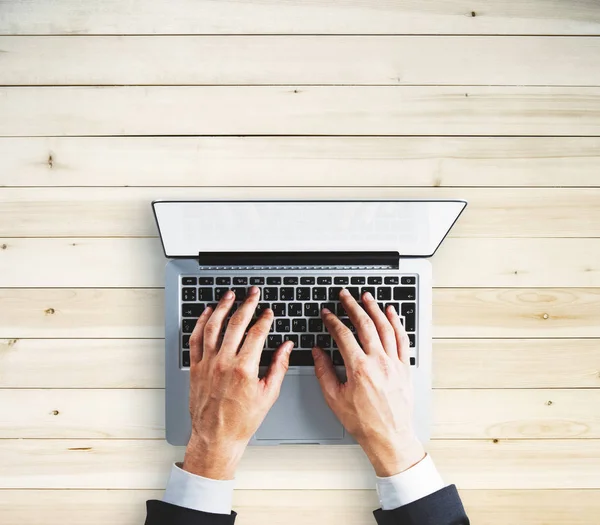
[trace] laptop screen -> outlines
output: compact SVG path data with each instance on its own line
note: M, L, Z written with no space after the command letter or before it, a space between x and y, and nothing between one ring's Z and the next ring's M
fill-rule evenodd
M166 257L197 257L200 252L330 252L338 251L369 252L397 251L401 256L428 257L434 253L466 206L466 202L458 200L401 200L333 201L329 200L295 201L153 201L154 212Z

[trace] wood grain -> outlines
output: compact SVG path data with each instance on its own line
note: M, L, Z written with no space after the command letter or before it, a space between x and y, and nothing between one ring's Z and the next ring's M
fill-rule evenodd
M25 3L2 0L0 4L0 34L112 34L116 35L133 34L280 34L284 33L317 34L486 34L600 34L600 15L597 3L593 0L581 0L575 3L554 2L549 0L514 0L491 3L481 0L474 0L466 4L458 0L435 0L422 4L405 0L373 4L355 0L333 3L323 0L308 3L299 1L271 2L213 2L209 0L157 0L150 5L142 0L134 0L124 4L116 0L106 0L101 4L71 0L54 1L51 6L43 0L29 0Z
M91 191L85 188L3 188L0 203L0 237L103 237L158 236L150 204L155 199L173 200L232 199L379 199L412 198L431 199L458 198L467 200L469 205L450 233L451 237L542 237L555 238L574 237L581 238L600 237L600 189L555 188L551 189L523 188L327 188L301 188L98 188Z
M596 388L600 386L600 341L595 339L437 339L433 343L433 384L435 388ZM0 339L0 388L164 388L164 340L158 339Z
M3 475L0 479L0 488L41 489L63 488L164 489L171 463L182 460L184 449L169 446L162 440L48 440L0 440L0 461L3 466ZM428 448L444 478L451 480L464 489L538 489L593 488L598 486L600 474L600 441L591 439L567 440L471 440L433 440ZM373 471L362 451L354 446L299 446L250 447L245 453L236 476L236 489L270 490L373 489L375 481Z
M37 523L38 516L44 516L44 525L77 525L81 523L92 525L131 525L145 520L145 500L162 498L162 490L0 490L0 519L4 525L21 525L25 523ZM335 524L363 525L372 521L372 510L380 506L374 490L304 490L300 491L286 490L259 491L253 490L237 490L234 495L234 507L239 514L235 522L244 525L263 525L267 514L271 525L291 525L311 523ZM472 522L490 525L505 525L510 522L525 525L596 525L600 506L600 490L461 490L460 494Z
M467 37L345 36L334 38L323 36L231 36L119 37L79 37L75 46L72 37L0 37L0 85L242 85L305 84L342 85L563 85L600 86L600 40L594 37L516 37L512 38L471 36Z
M275 86L158 86L144 87L0 87L0 136L155 135L437 135L600 136L600 87L399 86Z
M461 289L449 288L434 290L434 336L438 338L499 338L600 337L600 288L514 289ZM162 337L164 333L163 290L156 289L0 289L0 337L9 339L51 337L58 338L150 338Z
M600 187L600 138L534 137L40 137L10 138L0 138L0 183L5 186L249 186L367 186L402 186L553 187Z
M10 238L0 240L0 263L0 287L14 288L19 287L162 287L164 283L164 258L160 241L155 238ZM554 239L550 238L528 239L492 238L486 239L464 238L449 238L432 259L434 266L434 283L436 287L600 287L600 239ZM44 265L39 264L39 253L44 253Z
M600 437L600 415L597 409L600 404L600 390L563 390L481 389L475 394L470 390L454 390L436 389L433 396L434 411L432 436L437 439L482 439L495 438L518 439L557 439L576 438L587 439ZM5 406L0 424L0 439L17 438L54 439L63 438L164 439L164 391L160 389L81 389L74 395L71 389L0 389L0 405Z

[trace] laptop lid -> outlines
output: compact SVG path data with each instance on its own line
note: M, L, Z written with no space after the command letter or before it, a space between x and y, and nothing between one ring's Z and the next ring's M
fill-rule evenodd
M466 206L466 201L458 200L277 200L229 201L205 200L201 201L154 201L152 205L165 255L170 258L196 258L202 253L231 252L396 252L402 257L429 257L434 254Z

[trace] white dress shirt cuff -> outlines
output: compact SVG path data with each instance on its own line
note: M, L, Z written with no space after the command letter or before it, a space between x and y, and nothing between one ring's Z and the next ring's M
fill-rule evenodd
M446 487L430 456L426 455L424 459L409 469L396 475L389 477L377 477L377 491L382 510L392 510L408 504L425 497Z
M181 464L173 464L169 480L162 501L182 507L214 514L231 514L234 485L234 480L215 480L192 474L179 468Z

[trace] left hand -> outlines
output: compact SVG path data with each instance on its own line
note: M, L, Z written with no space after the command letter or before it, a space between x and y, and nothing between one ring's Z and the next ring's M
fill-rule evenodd
M218 480L229 480L234 478L235 470L249 441L278 397L282 382L289 365L289 357L293 343L287 342L280 346L265 377L260 380L258 376L260 357L273 320L273 312L267 308L243 338L259 300L260 292L257 287L251 287L247 298L231 318L221 342L220 335L235 298L233 291L227 291L213 312L209 307L202 313L190 338L190 411L192 422L192 434L186 450L183 469L197 475Z

